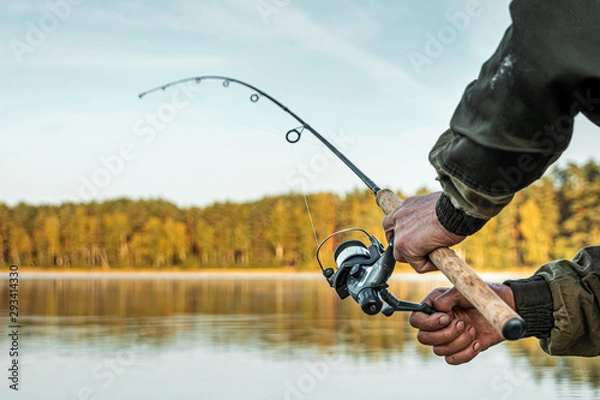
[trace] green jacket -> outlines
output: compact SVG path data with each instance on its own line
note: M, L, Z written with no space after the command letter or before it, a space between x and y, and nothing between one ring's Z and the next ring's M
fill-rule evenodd
M514 0L510 6L512 22L494 55L483 65L478 79L468 86L451 120L450 129L441 135L430 154L430 161L436 169L444 191L437 205L438 220L450 231L462 235L472 235L512 200L514 194L539 178L567 147L572 135L574 117L581 112L595 124L600 125L600 9L600 0ZM518 312L526 319L528 336L539 336L543 349L553 355L600 355L600 247L588 247L581 250L572 261L555 261L544 266L530 279L506 282L513 288Z

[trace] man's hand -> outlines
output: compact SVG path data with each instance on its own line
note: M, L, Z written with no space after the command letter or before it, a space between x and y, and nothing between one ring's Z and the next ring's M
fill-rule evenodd
M465 237L454 234L445 229L440 223L436 214L436 204L442 192L438 192L427 195L407 198L401 206L383 219L383 225L388 241L394 237L394 256L397 261L408 263L419 273L437 270L435 266L426 256L432 251L441 247L448 247L460 243Z
M436 355L444 357L447 363L457 365L471 361L475 357L481 352L505 340L457 289L438 288L429 293L423 301L439 311L431 315L420 312L412 313L409 320L411 325L419 330L417 338L421 344L433 346L433 351ZM514 297L511 288L505 285L488 284L511 308L515 309Z

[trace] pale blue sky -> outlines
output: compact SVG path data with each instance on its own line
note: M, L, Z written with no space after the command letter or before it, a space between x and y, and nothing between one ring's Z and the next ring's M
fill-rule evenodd
M274 95L332 141L342 135L341 150L380 185L411 192L422 186L437 188L434 171L427 162L428 151L447 124L465 86L476 77L481 65L493 52L509 22L508 1L482 0L479 7L466 0L420 1L353 0L349 1L245 0L115 1L83 0L5 0L0 15L2 91L0 101L3 146L0 168L0 201L13 204L21 200L34 203L129 197L161 197L183 205L202 205L221 200L243 200L301 189L300 181L308 192L327 190L343 192L362 185L358 179L307 134L294 146L284 141L284 133L297 124L263 100L254 105L247 99L251 92L235 85L225 90L219 83L203 83L201 91L194 91L193 101L176 111L165 126L149 130L147 119L169 105L174 92L158 93L139 101L137 93L173 80L196 75L217 74L245 80ZM593 156L600 136L587 121L578 120L575 139L562 160L586 160ZM430 36L442 32L451 33L442 51L417 71L408 56L411 51L423 53ZM447 16L471 11L468 23L454 29Z

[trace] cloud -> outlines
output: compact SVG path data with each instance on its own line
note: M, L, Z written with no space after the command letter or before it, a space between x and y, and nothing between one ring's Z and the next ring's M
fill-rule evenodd
M6 6L9 10L18 13L41 13L48 12L48 8L46 4L42 2L35 2L27 1L29 2L17 1L10 1Z
M400 83L408 89L416 89L420 86L404 71L396 65L357 46L351 41L340 38L324 27L316 22L307 14L297 9L290 7L274 20L281 32L307 49L333 56L364 71L367 75L378 83L389 84L395 82Z
M104 8L95 7L87 14L88 18L99 21L108 22L126 27L153 30L167 29L175 32L217 34L222 34L235 38L238 42L265 38L269 37L269 32L265 30L259 14L253 7L253 2L224 1L216 2L208 2L186 1L169 2L167 10L142 3L129 3L119 4L109 10Z
M511 22L509 11L509 1L506 0L502 1L483 1L484 13L473 22L473 27L466 32L466 40L472 55L483 62L492 56L503 36L506 29L510 26Z
M7 125L3 130L11 135L12 144L19 142L26 145L29 140L35 137L47 142L51 143L71 137L84 139L92 131L104 140L110 137L118 137L130 135L133 130L134 122L140 118L139 113L128 111L119 111L109 112L91 111L87 112L79 111L67 111L57 110L53 111L41 112L33 114L26 119L19 119Z
M180 68L204 66L222 66L230 62L223 57L211 54L200 54L196 52L192 54L180 53L157 53L111 49L68 48L63 46L48 44L26 63L31 66L75 68L81 67L92 68ZM11 60L4 60L0 65L9 65Z
M342 25L332 26L317 21L314 17L292 3L269 18L269 27L272 37L288 42L290 46L297 46L309 53L324 55L338 61L340 69L354 68L363 73L374 85L380 94L398 98L405 103L431 105L432 102L437 102L436 96L431 93L424 87L410 74L395 62L369 49L369 42L378 37L379 26L369 22L369 18L365 17L365 27L360 29L367 33L367 37L360 40L356 40L356 32L347 35L348 30ZM360 21L360 12L351 9L350 14ZM376 11L368 10L376 14Z
M351 7L346 11L355 19L365 21L360 33L339 24L331 28L319 23L293 3L283 6L269 17L269 24L266 24L254 1L227 0L219 2L198 3L194 1L178 1L169 13L157 13L155 8L137 5L135 9L129 9L124 6L112 11L101 10L94 13L94 18L104 19L123 25L132 27L155 28L159 27L179 32L221 34L236 38L236 42L244 41L279 42L291 41L309 51L324 54L341 60L344 65L351 65L363 71L383 91L410 90L413 94L421 89L420 85L405 71L396 64L366 50L357 43L363 43L375 35L379 28L375 22L367 18L368 13ZM358 34L363 40L357 40Z
M133 28L147 28L151 26L148 20L143 18L138 18L127 15L112 8L110 9L106 9L95 7L87 14L92 18L97 20L101 20L107 22Z

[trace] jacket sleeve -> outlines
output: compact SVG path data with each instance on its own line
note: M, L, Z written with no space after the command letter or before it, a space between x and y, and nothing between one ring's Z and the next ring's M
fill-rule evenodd
M600 54L596 47L600 39L599 21L600 3L576 1L549 2L544 0L514 0L510 6L513 23L506 32L496 52L482 67L479 77L467 87L450 123L450 130L441 135L429 156L444 190L437 211L440 222L451 232L462 235L474 233L511 201L515 193L539 178L567 147L572 136L574 116L583 111L596 124L600 119Z
M511 201L515 193L538 179L551 164L559 158L570 142L573 130L574 117L581 112L595 124L600 126L600 52L596 50L600 39L600 1L581 1L513 0L510 6L512 22L495 53L482 67L479 77L467 87L450 123L450 129L441 135L429 155L444 191L437 204L436 211L440 223L453 233L465 236L476 232ZM572 261L560 260L543 265L531 278L505 282L513 289L517 311L526 321L528 336L538 337L542 348L551 355L600 356L600 246L583 248Z
M516 311L524 318L527 328L526 336L535 336L539 338L542 349L550 355L600 356L600 246L591 246L581 249L572 261L564 260L555 261L542 266L531 278L504 282L512 288L515 297Z

